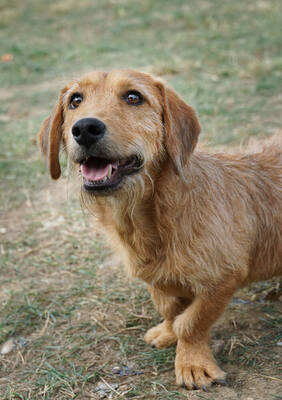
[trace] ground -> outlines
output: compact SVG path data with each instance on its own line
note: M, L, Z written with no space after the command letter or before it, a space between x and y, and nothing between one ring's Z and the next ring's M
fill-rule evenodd
M0 347L5 354L0 354L0 399L101 399L103 389L106 398L240 400L282 400L281 359L281 293L278 279L256 284L238 292L212 331L213 348L219 364L228 373L227 386L214 386L207 391L188 392L175 386L173 367L175 349L160 350L151 348L142 340L146 330L160 321L143 283L129 280L125 274L124 269L87 213L82 211L73 185L65 175L56 184L50 181L36 143L36 135L42 121L52 109L59 89L66 80L94 68L133 67L163 76L197 111L202 125L201 142L207 147L219 147L227 151L246 144L251 137L259 140L281 131L281 95L280 88L282 64L281 55L281 8L278 0L241 2L216 0L196 1L107 0L103 2L86 0L35 1L3 0L1 4L0 95L0 284Z

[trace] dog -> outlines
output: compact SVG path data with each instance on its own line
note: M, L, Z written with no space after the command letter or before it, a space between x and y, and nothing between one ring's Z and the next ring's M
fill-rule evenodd
M161 80L150 75L132 70L115 70L108 72L95 71L71 82L62 89L52 114L44 121L39 134L40 148L47 159L51 178L58 179L61 174L59 155L60 146L64 148L69 163L81 183L81 201L97 218L98 223L106 232L112 246L121 255L128 272L146 282L153 301L164 321L146 333L144 341L158 348L164 348L176 343L175 373L177 383L191 389L208 387L213 383L224 383L226 374L217 365L209 346L209 334L211 327L223 312L237 289L256 281L269 279L282 273L282 151L281 137L258 152L227 154L194 151L200 131L200 125L195 111Z

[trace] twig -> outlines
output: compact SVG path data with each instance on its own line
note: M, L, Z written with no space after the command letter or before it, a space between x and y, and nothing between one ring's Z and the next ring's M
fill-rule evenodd
M107 331L107 333L111 333L111 331L98 320L96 319L94 315L92 315L92 317L98 325L100 325L103 329Z
M130 314L132 315L139 318L152 320L153 318L149 316L134 314Z
M168 391L165 387L164 385L159 382L152 381L154 382L151 382L157 386L159 386L163 388L165 392L169 393L168 392Z
M280 382L282 382L282 379L275 377L269 376L262 374L256 374L256 375L264 377L272 380L276 380Z
M120 397L124 397L125 396L121 393L120 393L111 386L102 376L100 376L101 380L105 383L105 385L109 387L109 389L115 393Z
M123 333L121 332L135 330L139 329L143 327L144 326L140 325L138 326L130 327L122 329L115 333L116 334Z

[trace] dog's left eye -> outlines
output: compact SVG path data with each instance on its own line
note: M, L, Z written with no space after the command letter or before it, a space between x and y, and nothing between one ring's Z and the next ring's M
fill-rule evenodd
M129 105L137 106L142 104L144 101L143 96L137 91L130 91L124 96L127 103Z

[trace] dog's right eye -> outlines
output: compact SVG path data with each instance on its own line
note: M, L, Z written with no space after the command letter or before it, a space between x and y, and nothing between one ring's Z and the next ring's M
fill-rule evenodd
M137 106L143 104L144 100L142 96L138 91L133 90L128 92L127 92L124 98L126 100L127 104L133 106Z
M76 93L72 95L70 101L69 105L69 109L74 109L78 107L81 102L82 102L83 98L82 94L78 93Z

